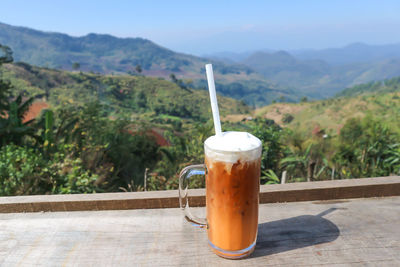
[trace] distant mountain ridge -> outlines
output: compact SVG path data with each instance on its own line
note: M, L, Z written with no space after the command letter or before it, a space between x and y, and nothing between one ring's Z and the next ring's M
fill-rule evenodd
M285 51L279 51L274 53L256 52L241 62L246 65L251 66L256 70L261 73L268 76L272 75L276 75L283 71L298 71L302 73L306 73L315 74L323 73L330 70L330 66L325 62L321 60L315 60L303 61L299 60L287 52Z
M73 37L65 34L39 31L24 27L17 27L0 23L0 44L8 45L13 49L15 61L21 61L38 66L68 70L77 69L88 72L111 74L125 74L138 75L141 69L141 74L169 79L171 74L191 87L206 89L207 85L204 68L205 63L213 63L217 86L217 91L223 95L242 100L252 106L259 107L274 102L297 102L303 95L311 99L319 99L333 96L345 88L364 83L400 76L400 45L371 46L359 43L340 48L318 50L288 51L277 51L265 50L251 54L247 52L241 53L221 53L213 59L199 57L175 52L142 38L119 38L105 34L90 34L80 37Z
M50 32L43 32L24 27L17 27L0 23L0 42L11 47L14 52L14 57L16 61L22 61L40 66L45 66L70 70L74 62L79 62L81 70L106 73L111 72L122 72L133 71L136 65L140 65L145 70L150 70L162 65L165 70L179 72L181 66L190 65L194 57L187 55L177 53L157 45L151 41L141 38L119 38L106 34L96 34L92 33L81 37L73 37L66 34Z
M74 37L60 33L38 31L24 27L17 27L0 23L0 43L9 46L13 49L15 61L21 61L38 66L68 70L72 70L74 66L81 71L110 74L138 74L136 67L140 65L143 75L167 78L173 73L178 79L191 80L191 85L200 88L206 88L204 64L212 62L216 79L222 94L240 99L253 106L261 106L281 98L287 101L297 101L302 93L287 88L283 88L273 83L244 64L227 64L217 61L175 52L142 38L119 38L105 34L91 34L81 37Z
M370 46L362 44L353 44L343 48L322 50L318 51L303 51L292 54L286 51L266 52L255 52L240 62L252 68L269 80L286 87L295 88L311 98L316 99L330 97L344 89L355 85L383 79L389 79L400 75L400 45L395 45L379 46L375 52L376 46Z
M381 61L389 59L398 58L400 59L400 43L395 44L379 45L370 45L358 42L360 43L353 43L341 48L332 48L317 50L313 50L293 51L289 52L301 60L308 60L317 59L325 61L330 64L335 65L344 65L358 63L364 63L374 61Z
M369 45L361 43L354 43L341 48L335 48L316 50L270 51L266 50L249 53L247 57L243 58L243 54L238 54L225 52L215 53L216 58L222 55L225 56L225 62L234 61L246 65L261 74L267 79L272 81L280 85L297 90L313 99L319 99L333 96L345 88L351 87L356 85L400 76L400 44L378 45Z
M299 60L321 60L332 65L347 65L357 63L364 63L374 61L381 61L396 58L400 58L400 43L387 44L381 45L371 45L360 42L352 43L343 47L320 49L311 49L287 50L285 51ZM228 62L240 62L252 55L261 52L271 54L282 50L272 49L264 49L260 50L256 50L239 53L231 52L227 51L217 52L205 55L204 57L224 60Z

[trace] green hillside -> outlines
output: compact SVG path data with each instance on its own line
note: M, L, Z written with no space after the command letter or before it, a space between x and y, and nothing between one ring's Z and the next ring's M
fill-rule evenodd
M9 46L13 49L15 61L21 61L40 66L71 70L75 62L80 63L80 70L105 73L118 72L126 73L130 71L135 71L136 65L140 65L144 71L155 70L162 70L168 75L172 72L179 72L183 66L192 67L196 58L188 55L179 54L159 46L148 40L140 38L117 38L110 35L102 34L91 34L81 37L72 37L67 34L43 32L23 27L16 27L9 25L0 23L0 43Z
M204 161L204 139L213 134L213 130L207 92L192 89L178 80L171 82L158 78L135 75L107 75L65 71L37 67L24 63L11 63L11 57L0 57L0 195L55 194L178 189L178 172L185 166ZM386 93L371 93L352 97L332 99L307 103L291 104L278 103L255 111L256 119L248 118L253 111L241 101L219 96L219 105L223 119L222 129L227 130L238 130L251 132L262 140L263 150L261 161L261 184L280 183L279 177L287 170L287 182L307 181L364 177L378 177L399 174L400 92ZM204 178L191 179L191 188L205 187Z
M140 76L120 75L116 76L64 71L37 67L24 63L4 64L1 70L4 80L10 81L15 89L14 96L22 92L27 96L33 96L47 102L55 108L66 104L83 105L90 102L99 101L105 105L112 116L123 116L128 117L134 114L148 114L152 117L170 115L185 119L209 120L211 114L208 96L206 91L183 88L172 82L159 78ZM222 114L249 112L249 108L242 102L226 97L219 97L220 109Z
M348 97L356 96L358 95L372 93L385 93L396 92L400 91L400 77L395 77L397 78L387 79L383 81L376 81L364 84L357 85L346 89L342 91L337 94L337 97L343 97L341 96Z
M260 129L267 129L264 135L268 137L265 155L272 171L264 174L271 180L278 182L283 171L287 171L289 181L304 181L336 179L363 177L377 177L391 175L397 175L400 171L400 100L399 79L393 79L380 84L386 84L384 88L391 88L387 91L381 90L350 97L340 97L319 101L296 103L277 103L255 110L252 114L242 115L230 115L223 118L224 123L223 127L244 127L253 123L262 123ZM274 122L279 123L278 132L270 131ZM364 85L367 89L370 85Z
M336 136L347 120L354 118L362 118L368 115L374 116L378 120L390 126L391 129L400 133L400 86L395 92L387 93L378 92L350 97L342 97L319 101L304 103L293 104L287 103L288 104L279 103L261 108L255 111L255 115L275 120L276 122L285 127L303 132L310 135L314 129L323 129L328 133Z
M197 88L206 88L204 65L211 60L175 52L160 46L148 40L140 38L118 38L110 35L100 34L91 34L81 37L72 37L65 34L44 32L22 27L17 27L0 23L0 44L9 46L14 52L14 61L19 61L42 67L66 70L81 70L87 72L107 74L129 74L133 75L142 74L148 76L168 78L173 74L184 83ZM301 95L292 90L279 87L243 64L229 65L216 61L212 61L217 82L222 94L246 101L248 104L260 106L267 104L276 99L283 98L287 101L296 101Z
M143 174L149 170L148 189L176 188L176 174L182 165L197 161L203 156L202 146L205 138L211 135L212 125L210 121L212 117L208 92L201 90L194 90L186 86L159 78L152 77L124 75L109 75L64 71L33 66L26 63L8 63L12 58L0 56L0 195L101 192L143 190ZM230 98L218 96L221 115L233 113L248 113L251 109L243 102Z

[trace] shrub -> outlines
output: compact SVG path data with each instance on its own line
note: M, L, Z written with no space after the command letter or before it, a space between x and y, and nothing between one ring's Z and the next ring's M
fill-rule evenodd
M100 191L95 184L98 176L83 168L82 161L78 158L73 158L64 152L64 147L58 152L54 154L51 160L46 160L41 152L31 148L10 144L0 149L0 196L15 195L40 194L57 193L83 193Z
M294 120L294 116L288 113L287 113L283 115L282 122L286 124L287 124L293 121Z

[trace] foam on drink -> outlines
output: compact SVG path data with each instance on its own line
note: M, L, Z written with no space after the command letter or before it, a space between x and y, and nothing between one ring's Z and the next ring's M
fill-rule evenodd
M213 161L218 161L222 162L231 163L225 165L228 172L230 172L232 164L234 164L239 161L243 162L250 161L254 160L259 158L261 153L261 141L256 137L249 133L245 132L239 132L229 131L227 132L223 132L221 136L217 136L217 135L209 137L205 142L205 153L206 157Z

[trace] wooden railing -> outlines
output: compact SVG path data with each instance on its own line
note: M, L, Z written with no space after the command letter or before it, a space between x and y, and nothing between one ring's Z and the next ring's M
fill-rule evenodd
M0 213L22 212L61 211L115 210L138 209L171 208L175 208L179 207L178 193L176 189L167 191L159 191L116 193L78 194L64 195L48 195L28 196L0 197ZM343 199L354 198L381 197L386 196L396 196L400 195L400 176L369 178L313 182L295 183L272 185L262 185L260 191L260 203L268 203ZM205 189L195 189L189 191L190 199L190 205L194 207L205 206Z

